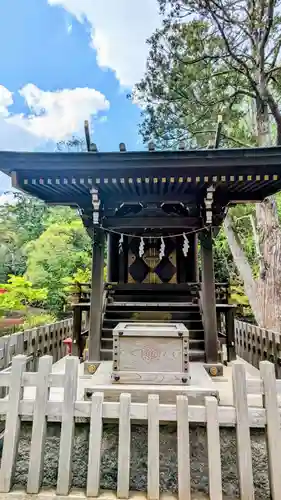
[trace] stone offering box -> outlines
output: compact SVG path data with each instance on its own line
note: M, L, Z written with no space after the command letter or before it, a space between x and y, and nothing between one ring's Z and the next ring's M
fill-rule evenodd
M113 367L112 380L114 383L135 384L153 384L176 385L188 384L190 379L189 372L189 358L188 354L189 340L189 332L183 324L177 323L124 323L117 324L113 331Z

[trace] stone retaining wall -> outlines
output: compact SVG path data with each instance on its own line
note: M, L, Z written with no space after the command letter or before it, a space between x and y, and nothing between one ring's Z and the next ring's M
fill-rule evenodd
M160 425L160 488L162 492L177 492L177 441L176 424ZM204 427L190 425L191 486L194 492L208 493L208 465L206 431ZM130 489L134 491L145 491L147 487L147 427L143 425L132 425L131 438L131 458ZM222 475L223 491L227 498L232 499L239 498L236 458L236 433L234 428L220 428L221 443ZM117 490L117 482L118 424L104 424L101 469L101 489ZM256 500L264 500L270 497L267 456L264 430L251 430L252 455ZM76 424L73 454L73 472L72 487L77 488L86 488L89 435L89 424ZM60 423L48 424L48 431L45 449L45 453L43 487L56 487L60 438ZM31 423L22 423L18 459L16 464L15 483L19 486L26 486L31 435Z

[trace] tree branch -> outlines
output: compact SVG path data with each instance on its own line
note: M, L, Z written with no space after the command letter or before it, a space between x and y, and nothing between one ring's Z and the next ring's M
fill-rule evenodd
M251 148L252 146L237 139L222 132L222 136L231 141L243 147L247 148Z
M257 86L250 73L248 67L244 61L239 58L233 51L225 34L223 28L217 18L215 14L211 11L211 15L218 28L224 42L226 48L229 54L237 63L240 67L244 68L243 72L247 77L251 85L256 92L257 90Z
M266 89L266 95L269 107L277 123L278 122L281 126L281 113L278 105L274 98L268 89Z
M268 0L267 17L267 24L264 31L260 46L260 55L262 55L262 61L264 65L264 50L267 42L269 38L270 32L272 28L273 24L273 20L274 10L275 0Z
M265 72L266 77L269 77L270 78L275 72L280 71L281 71L281 66L276 66L271 69Z
M229 13L224 6L222 2L219 3L214 0L213 0L209 3L211 3L217 7L218 11L222 11L223 15L220 16L218 13L216 14L218 18L227 23L231 26L238 26L241 31L246 35L246 37L250 39L252 46L254 46L255 42L255 41L250 31L249 31L242 25L246 22L243 20L240 22L232 18L229 14ZM246 9L246 13L247 15L247 11Z
M270 68L271 70L274 69L275 66L278 58L279 52L280 54L281 42L281 36L279 40L277 43L269 53L266 58L267 61L271 56L273 53L273 59L270 65Z

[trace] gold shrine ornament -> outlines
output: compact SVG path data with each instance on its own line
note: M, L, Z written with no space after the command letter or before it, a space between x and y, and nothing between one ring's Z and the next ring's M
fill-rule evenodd
M97 365L93 364L89 365L88 365L87 369L90 374L94 374L95 373L97 369Z
M210 368L210 375L213 376L217 376L218 372L217 367L213 366Z

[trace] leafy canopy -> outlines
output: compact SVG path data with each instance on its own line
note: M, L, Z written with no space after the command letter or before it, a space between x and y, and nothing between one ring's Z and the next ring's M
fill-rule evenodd
M163 27L155 32L148 42L150 47L146 74L133 91L133 98L143 106L143 120L140 129L145 143L152 138L161 146L174 147L181 140L186 140L190 146L206 145L215 126L217 115L222 113L228 133L224 135L225 144L233 141L238 143L252 141L259 144L265 141L270 113L275 125L275 132L279 144L281 140L281 115L279 109L280 85L280 65L281 31L280 0L172 0L158 0L164 17ZM241 138L241 126L237 135L237 126L249 116L250 108L255 122L255 130Z
M0 316L9 311L13 311L22 310L26 315L28 306L37 303L41 304L45 300L47 296L47 290L43 288L34 288L31 282L24 277L10 275L8 281L4 284L0 284L0 288L5 290L6 293L0 293Z
M35 286L46 287L48 291L46 302L46 307L52 311L57 313L61 311L66 300L65 280L75 275L79 269L84 270L90 269L91 259L91 244L89 239L80 220L74 218L71 222L56 222L50 225L40 236L37 240L30 242L26 248L27 260L27 268L26 275Z

